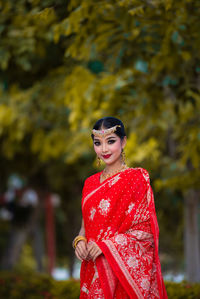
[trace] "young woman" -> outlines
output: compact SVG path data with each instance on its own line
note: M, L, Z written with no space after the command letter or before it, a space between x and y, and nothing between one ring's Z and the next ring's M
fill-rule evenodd
M77 258L82 261L80 277L81 289L80 294L80 298L103 299L154 298L165 299L167 296L162 277L160 263L158 253L158 236L159 232L155 210L153 194L150 184L148 172L142 168L128 168L124 162L123 155L123 150L126 144L126 136L123 123L118 119L111 117L106 117L97 121L92 131L92 137L95 151L99 160L103 160L106 166L104 170L93 175L86 179L83 190L82 199L82 215L83 217L81 229L78 236L74 239L73 244Z

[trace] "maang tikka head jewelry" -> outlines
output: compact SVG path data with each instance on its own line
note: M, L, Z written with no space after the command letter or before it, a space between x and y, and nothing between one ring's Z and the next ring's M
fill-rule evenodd
M116 125L112 127L111 128L98 130L93 129L92 132L94 136L99 137L104 137L110 134L115 132L117 129L117 127L121 127L121 125Z

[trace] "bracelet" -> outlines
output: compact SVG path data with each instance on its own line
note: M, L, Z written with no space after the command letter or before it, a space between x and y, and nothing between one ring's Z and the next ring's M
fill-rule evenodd
M83 241L87 242L87 239L83 236L78 235L73 241L72 244L72 246L75 250L76 249L77 243L82 240L85 240Z
M79 241L84 240L86 243L87 241L87 239L83 236L77 236L74 240L72 245L74 249L76 248L77 244Z

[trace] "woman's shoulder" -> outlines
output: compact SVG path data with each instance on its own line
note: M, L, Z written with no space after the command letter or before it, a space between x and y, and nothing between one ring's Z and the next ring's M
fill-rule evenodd
M128 174L130 177L131 178L135 179L137 177L143 179L145 179L147 182L150 178L148 171L144 168L140 167L136 167L134 168L129 168L128 170Z
M98 173L96 173L88 177L84 180L83 190L82 191L82 195L84 196L96 186L98 182L98 176L100 175L99 171Z
M98 173L95 173L91 175L85 179L85 183L93 182L94 181L98 179L100 175L101 172L96 172Z

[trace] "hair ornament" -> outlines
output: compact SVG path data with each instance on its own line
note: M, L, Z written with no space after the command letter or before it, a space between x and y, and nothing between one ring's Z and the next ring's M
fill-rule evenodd
M92 132L94 136L99 137L104 137L110 134L115 132L117 129L117 127L121 127L121 125L116 125L112 127L107 129L97 130L93 129Z

